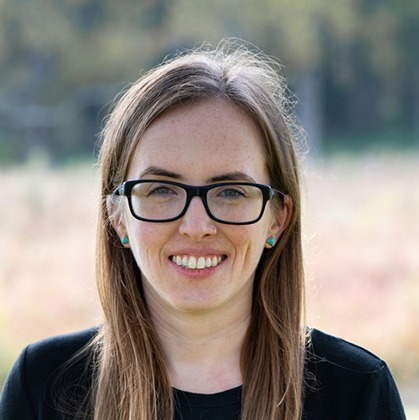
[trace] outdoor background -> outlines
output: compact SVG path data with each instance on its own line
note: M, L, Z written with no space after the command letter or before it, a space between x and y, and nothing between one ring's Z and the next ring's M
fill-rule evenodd
M257 0L123 0L116 2L112 0L0 0L0 176L2 193L0 200L0 387L20 350L28 343L50 335L72 331L101 322L94 282L94 256L98 181L95 166L98 132L116 94L168 54L206 41L217 43L225 36L243 38L281 60L284 74L299 101L296 111L306 131L309 151L304 158L304 241L307 275L309 325L358 343L383 357L389 364L400 387L411 420L419 418L419 136L419 2L410 0Z

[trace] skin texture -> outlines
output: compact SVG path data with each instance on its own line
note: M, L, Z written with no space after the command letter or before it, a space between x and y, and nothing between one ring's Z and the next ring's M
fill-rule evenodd
M269 201L262 218L257 224L236 226L217 223L208 217L200 197L194 197L186 213L181 219L166 223L152 223L139 221L132 217L126 203L121 217L114 225L120 237L127 236L131 250L142 273L142 281L147 304L163 345L173 386L195 392L215 392L242 384L239 365L240 347L249 322L255 271L268 237L273 236L277 239L286 226L291 209L287 200L283 210L275 215ZM173 180L192 185L204 185L225 180L246 181L269 184L260 132L250 117L239 108L221 101L206 101L195 104L178 107L161 116L145 133L132 157L126 180L147 179ZM170 257L177 256L222 257L222 262L216 266L200 270L192 270L175 264Z

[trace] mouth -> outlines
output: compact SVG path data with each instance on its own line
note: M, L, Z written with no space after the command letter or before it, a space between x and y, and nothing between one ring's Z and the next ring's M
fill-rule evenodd
M215 267L221 263L226 257L224 256L198 256L178 255L174 255L169 258L177 265L188 269L195 270L201 270Z

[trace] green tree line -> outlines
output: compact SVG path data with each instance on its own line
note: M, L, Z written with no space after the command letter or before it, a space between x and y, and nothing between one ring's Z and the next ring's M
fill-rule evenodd
M250 0L142 0L89 0L0 0L0 162L22 161L35 150L45 150L54 159L94 154L97 134L112 99L123 87L137 78L142 71L156 64L167 54L203 41L218 43L223 37L237 37L249 41L269 54L279 58L284 67L284 73L300 101L297 109L314 150L322 151L339 147L360 148L383 145L406 146L419 144L419 2L408 0Z

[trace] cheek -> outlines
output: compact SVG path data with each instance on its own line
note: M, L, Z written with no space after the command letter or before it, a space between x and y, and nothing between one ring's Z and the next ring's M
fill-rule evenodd
M245 250L245 259L244 264L248 265L249 264L255 268L259 262L263 252L265 249L266 241L270 235L271 218L267 217L255 224L247 226L247 232L243 232L243 234L238 239L242 245Z
M237 231L233 239L236 246L237 253L243 258L245 259L244 264L250 263L254 265L254 259L259 260L264 248L264 244L266 239L264 236L264 230L257 225L250 225Z
M148 261L154 255L156 251L164 241L164 235L152 223L144 223L139 221L135 221L128 226L128 231L131 249L137 262L140 267Z

